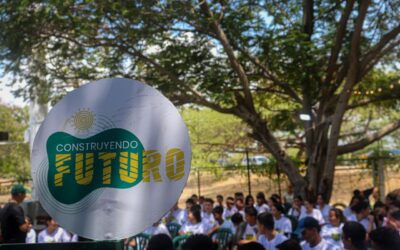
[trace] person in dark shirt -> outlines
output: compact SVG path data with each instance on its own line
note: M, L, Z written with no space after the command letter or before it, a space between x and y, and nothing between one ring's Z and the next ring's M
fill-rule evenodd
M27 232L29 230L29 226L25 219L24 211L19 204L22 203L25 198L26 194L26 190L21 184L17 184L12 187L11 192L11 200L5 205L1 211L1 230L4 243L25 243Z

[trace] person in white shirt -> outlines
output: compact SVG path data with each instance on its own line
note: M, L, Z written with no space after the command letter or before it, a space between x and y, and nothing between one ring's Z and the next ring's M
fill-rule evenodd
M190 211L190 210L195 204L194 200L191 198L190 198L186 200L185 207L186 205L184 212L183 210L183 215L181 221L181 226L182 226L187 223L188 223L189 219L188 221L188 215Z
M344 249L349 250L365 250L367 245L366 238L367 240L367 233L365 229L360 223L352 221L348 221L350 222L345 222L343 227L342 230L342 240L344 248Z
M317 204L316 208L320 211L323 217L325 222L328 222L329 220L329 212L331 208L332 207L328 204L326 204L325 200L322 194L318 194L317 199Z
M321 213L319 210L314 208L314 203L310 200L306 200L304 203L305 211L303 211L300 215L299 220L300 220L306 217L312 217L316 219L319 223L321 225L323 225L325 222Z
M265 212L270 212L270 208L266 203L266 201L265 196L263 192L258 192L256 198L256 204L254 206L259 214Z
M271 212L273 216L275 228L276 231L285 235L288 237L291 235L292 231L292 225L290 219L284 216L284 209L282 205L278 204L273 204L271 210Z
M319 223L319 221L312 217L305 217L305 218L299 221L298 229L302 236L304 240L301 244L302 250L339 250L341 249L331 244L321 237L320 234L321 227Z
M47 228L41 231L38 236L38 243L48 243L65 242L69 242L71 241L71 237L67 231L66 231L58 225L56 221L55 221L50 217L49 216L46 220Z
M253 207L246 207L245 210L245 222L239 225L236 231L235 240L235 244L242 245L257 240L257 210Z
M214 208L212 212L216 222L214 226L208 231L208 235L210 236L220 228L225 228L231 230L231 231L233 235L236 231L236 230L233 224L230 220L224 220L222 215L223 213L223 208L222 206L218 206Z
M363 200L352 207L355 213L356 214L351 216L347 219L350 221L356 221L363 225L368 234L370 232L377 227L375 227L374 219L373 215L370 214L370 210L369 203L367 200Z
M151 226L145 229L145 231L143 233L150 235L165 234L171 237L171 236L165 224L161 223L161 221L158 221Z
M202 219L202 223L204 224L204 228L205 226L207 233L216 223L216 222L212 212L213 208L214 201L210 198L205 198L203 205L203 211L201 215Z
M164 217L164 220L166 224L171 222L175 222L181 225L184 223L185 213L183 209L179 208L178 203L177 201L172 208L170 210Z
M207 230L202 222L201 213L201 207L198 205L194 205L190 210L188 214L188 222L182 226L182 227L179 232L179 234L183 235L184 234L206 234Z
M218 206L222 206L224 209L224 203L223 205L224 197L220 194L219 193L216 197L216 202L215 207Z
M35 231L32 227L32 221L30 217L26 216L25 219L25 220L28 225L28 230L26 238L26 243L36 243L36 236L37 236Z
M272 215L272 214L266 212L259 214L257 217L257 225L259 234L258 241L260 243L266 248L264 249L273 250L277 250L276 245L277 245L287 240L287 237L282 234L277 232L274 228L275 227L274 223L274 219Z
M330 243L342 249L343 249L343 244L341 240L343 223L344 223L345 219L341 210L336 208L332 208L329 213L329 223L325 224L322 228L320 233L322 237Z
M299 220L299 218L302 213L305 213L305 208L302 203L303 203L301 196L298 196L294 198L292 206L289 211L288 214L290 216L298 220Z
M234 198L232 197L227 197L226 202L226 206L224 210L223 217L226 220L230 220L233 215L234 214L238 211L237 210L234 203Z

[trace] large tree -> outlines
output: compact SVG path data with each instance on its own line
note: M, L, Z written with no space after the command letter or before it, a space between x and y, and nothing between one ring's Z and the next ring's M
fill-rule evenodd
M296 193L313 197L319 192L331 195L336 156L363 148L398 128L400 121L396 120L371 133L367 132L344 145L342 125L349 112L379 102L398 99L397 75L388 78L387 71L395 71L397 66L400 25L400 1L357 0L229 1L72 1L19 1L5 0L0 3L0 37L1 54L6 72L14 72L17 80L24 81L27 85L25 93L54 98L87 81L110 76L120 76L142 80L156 87L177 104L192 103L237 116L251 128L250 136L261 143L273 156L295 187ZM289 139L291 145L297 145L305 156L307 168L306 175L302 177L296 164L288 155L279 137ZM306 114L307 121L298 119L299 114ZM370 80L384 74L375 83Z

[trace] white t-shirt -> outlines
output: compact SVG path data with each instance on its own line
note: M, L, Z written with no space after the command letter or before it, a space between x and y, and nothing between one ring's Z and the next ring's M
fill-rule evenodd
M212 213L208 214L204 212L203 214L202 212L202 222L205 228L205 229L207 232L211 229L216 225L216 221Z
M247 240L256 240L257 238L257 224L253 225L253 226L247 223L242 239Z
M161 223L156 226L152 226L145 229L144 233L147 234L151 235L164 234L169 235L167 236L171 237L169 232L166 226L162 223Z
M276 220L274 216L275 231L276 230L280 233L292 233L292 225L290 219L282 215L281 215L280 219Z
M341 250L341 249L329 243L324 239L321 239L321 242L315 246L314 247L310 247L309 243L308 243L304 241L301 244L302 250Z
M303 218L308 217L312 217L316 219L319 223L321 225L325 223L324 219L321 213L318 209L312 209L314 210L310 213L307 213L306 209L300 216L299 219L300 220Z
M328 222L329 220L329 212L331 208L332 207L328 204L325 204L322 210L321 210L319 205L317 205L317 208L321 213L323 217L325 222Z
M169 211L165 217L166 218L170 218L171 220L171 222L175 222L181 225L184 223L185 217L185 210L178 208L178 209L171 211Z
M31 228L28 232L26 238L26 243L36 243L36 234L35 230Z
M348 218L348 221L354 221L360 223L364 227L367 232L368 232L370 222L369 221L368 217L366 217L359 221L357 218L358 217L354 214L352 215ZM375 229L375 225L374 224L372 229Z
M184 233L185 234L207 234L206 228L205 228L203 223L201 222L196 224L192 224L189 222L182 226L182 227L180 231Z
M51 234L48 233L47 228L41 231L38 236L38 243L46 243L65 242L69 242L71 241L71 237L68 232L66 232L63 228L59 227Z
M231 230L234 235L236 233L236 229L232 222L229 220L224 220L224 221L220 226L219 228L226 228Z
M254 206L256 209L258 213L259 214L265 212L270 212L270 207L266 204L265 203L261 205L261 206L256 203Z
M258 239L258 242L263 245L265 249L270 250L277 250L275 246L287 240L287 237L282 234L278 233L271 241L268 240L265 235L260 235Z
M225 206L223 213L223 215L222 215L225 221L226 220L230 220L234 213L235 214L237 211L236 207L231 207L233 208L229 209L226 207Z
M346 207L343 212L343 214L346 218L349 222L349 218L354 215L354 214L350 207Z
M344 249L343 243L341 239L342 233L343 223L339 225L339 227L332 226L331 224L327 224L322 227L320 234L322 238L323 238L330 243L340 248L340 249Z
M292 208L291 207L288 213L288 215L292 216L296 218L300 218L299 217L301 214L306 212L306 210L304 206L301 206L300 208L300 212Z

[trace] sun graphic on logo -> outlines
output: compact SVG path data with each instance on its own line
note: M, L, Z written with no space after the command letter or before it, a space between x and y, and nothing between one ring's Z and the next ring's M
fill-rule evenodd
M95 120L95 115L88 109L82 109L75 113L73 117L73 124L76 130L81 131L86 131L90 129L93 125Z

